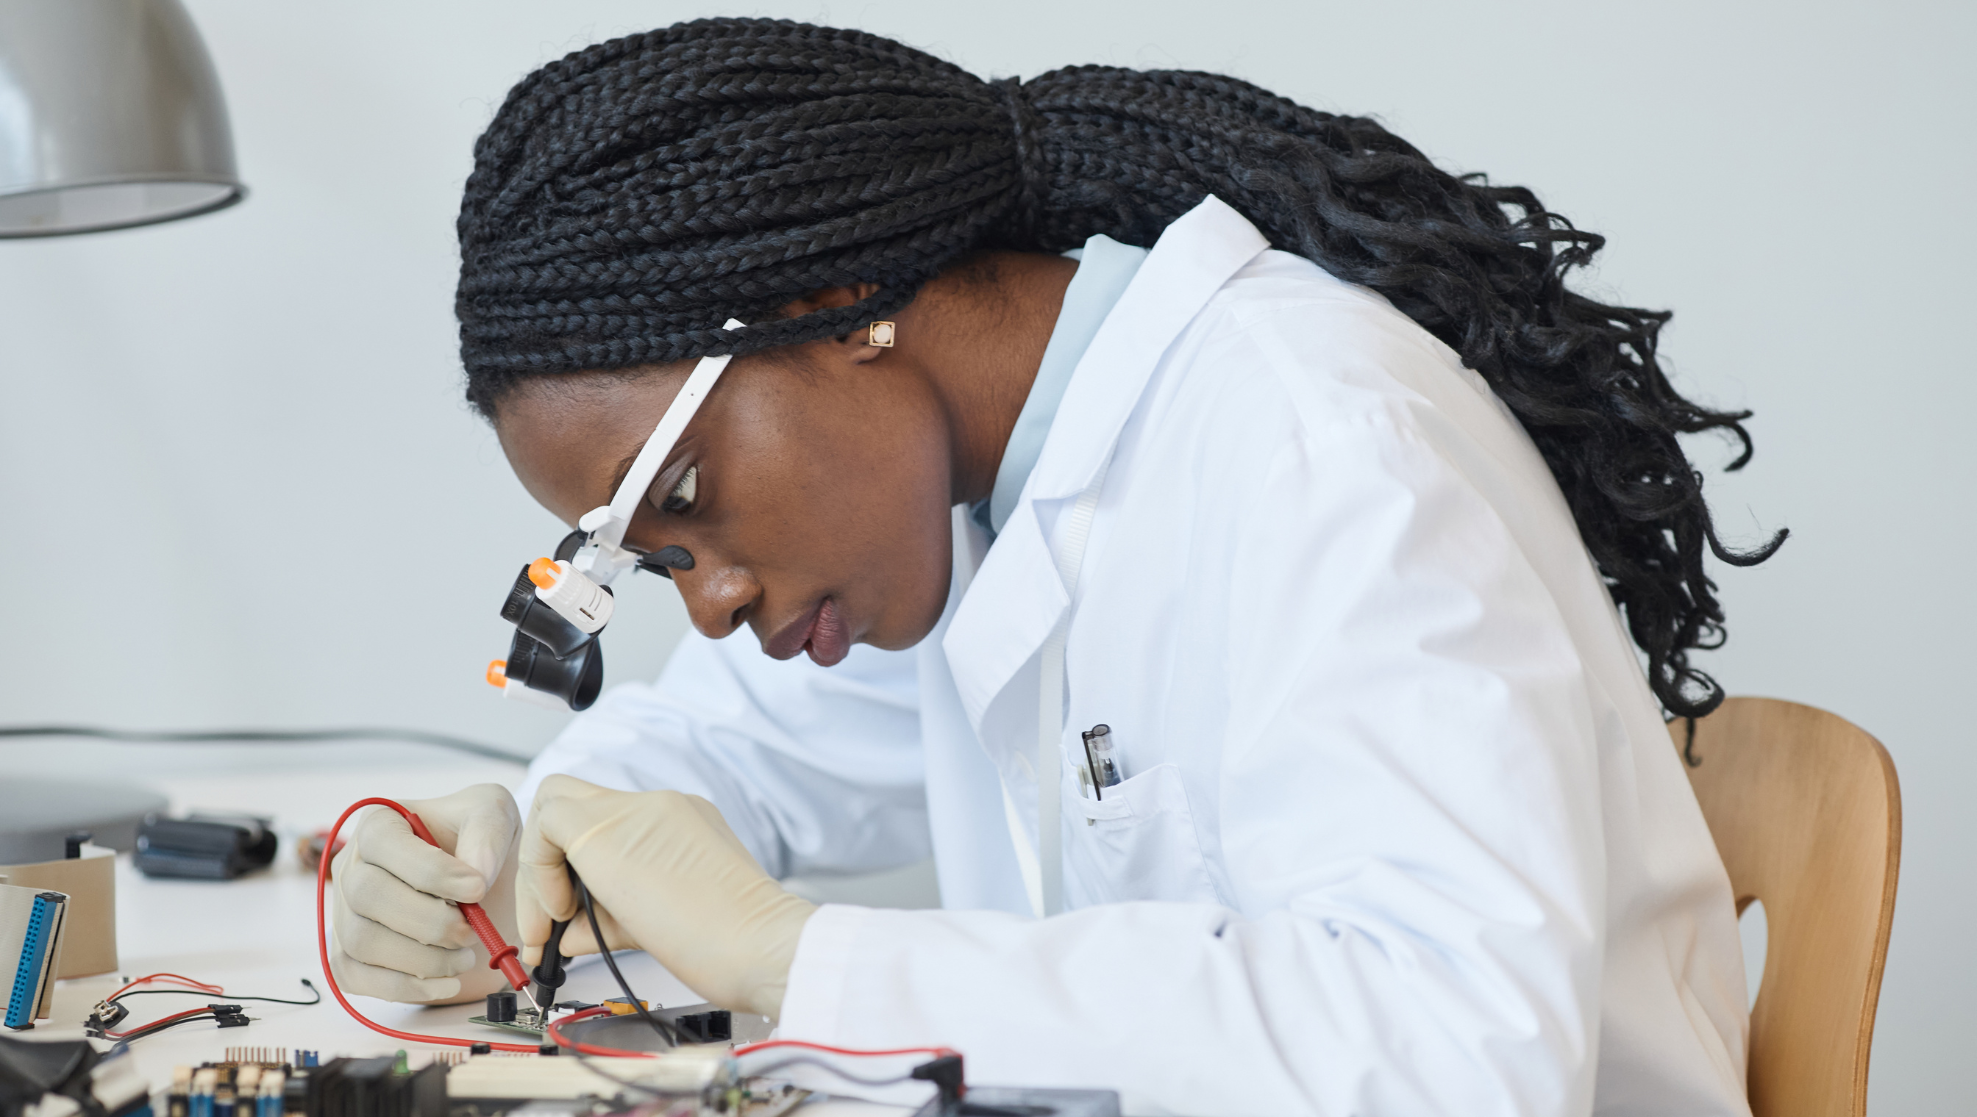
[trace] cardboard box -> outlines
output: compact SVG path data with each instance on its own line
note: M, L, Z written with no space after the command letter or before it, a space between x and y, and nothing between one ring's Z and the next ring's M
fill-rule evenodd
M80 858L8 866L0 864L0 881L11 885L62 892L71 897L67 912L61 966L55 977L64 979L110 972L118 968L115 910L115 851L105 848L85 845Z

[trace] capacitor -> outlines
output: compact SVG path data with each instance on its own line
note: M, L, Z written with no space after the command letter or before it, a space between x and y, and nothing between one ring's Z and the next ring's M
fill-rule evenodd
M517 1008L517 995L511 989L488 994L486 1000L485 1019L491 1023L511 1023L516 1020Z
M262 1074L259 1083L254 1117L283 1117L284 1103L285 1075L280 1069L269 1069Z
M167 1117L189 1117L189 1098L194 1072L192 1067L180 1065L174 1068L166 1109Z
M188 1112L190 1117L214 1117L214 1106L215 1094L218 1084L218 1070L211 1068L201 1068L193 1074L190 1086Z

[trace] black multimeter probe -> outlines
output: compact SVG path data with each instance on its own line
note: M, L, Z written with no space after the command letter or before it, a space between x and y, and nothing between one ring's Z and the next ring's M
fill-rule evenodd
M605 941L592 896L572 865L566 864L566 870L598 948L622 994L641 1018L672 1047L683 1043L682 1035L670 1023L652 1015L629 987ZM570 959L561 953L560 946L571 920L553 921L539 962L530 975L530 992L546 1014L556 992L566 980L565 971Z
M560 952L560 945L570 921L557 921L552 923L550 934L544 946L540 961L530 973L530 996L545 1011L553 1004L556 991L563 985L566 979L565 968L570 960Z

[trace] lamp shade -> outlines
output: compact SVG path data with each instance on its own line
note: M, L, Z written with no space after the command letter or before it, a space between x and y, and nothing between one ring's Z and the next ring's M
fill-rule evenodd
M0 0L0 237L40 236L103 230L165 221L222 208L245 196L236 169L229 124L217 75L193 22L179 0Z

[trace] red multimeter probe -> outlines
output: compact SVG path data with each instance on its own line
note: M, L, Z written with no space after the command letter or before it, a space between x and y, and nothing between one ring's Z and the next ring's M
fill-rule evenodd
M437 841L420 818L399 803L385 798L365 798L346 809L330 829L317 870L317 924L319 955L325 980L334 996L352 1017L375 1031L401 1040L468 1047L476 1042L458 1038L418 1034L388 1028L365 1017L345 997L335 979L328 957L324 891L329 878L332 859L328 852L336 848L336 838L343 824L358 810L368 806L382 806L402 816L419 838L437 847ZM529 990L527 975L517 956L518 948L506 943L482 907L475 903L459 903L458 908L491 956L489 967L499 970L520 995L534 1002ZM494 1050L536 1053L538 1046L493 1042Z

